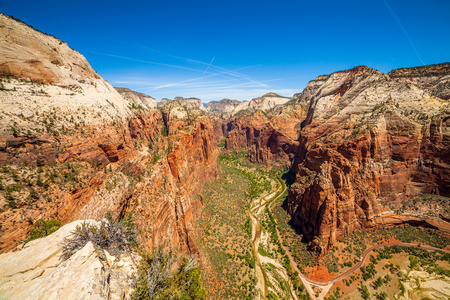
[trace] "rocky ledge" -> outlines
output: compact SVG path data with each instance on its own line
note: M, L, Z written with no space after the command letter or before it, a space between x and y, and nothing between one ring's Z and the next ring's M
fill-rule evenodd
M119 257L111 256L107 251L96 248L92 242L88 242L83 248L66 260L61 259L62 250L61 244L83 221L94 225L100 223L92 220L84 221L79 220L68 224L46 237L29 242L19 251L0 254L0 298L5 299L122 299L129 299L132 275L136 270L132 256L123 254Z

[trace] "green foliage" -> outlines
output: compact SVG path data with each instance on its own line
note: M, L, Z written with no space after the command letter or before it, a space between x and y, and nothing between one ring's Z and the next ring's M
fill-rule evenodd
M185 257L179 258L173 249L165 250L161 247L153 250L152 254L143 253L134 282L134 291L131 298L136 300L155 299L206 299L206 291L202 285L200 271L194 259Z
M380 300L384 300L388 299L388 296L386 292L379 292L375 294L376 298L376 299Z
M219 146L219 148L224 149L226 146L226 138L224 138L220 141Z
M24 244L24 245L29 242L36 239L44 237L54 232L61 227L61 222L57 220L52 220L46 221L42 219L40 219L34 223L33 228L35 228L28 233L28 237Z
M142 110L145 108L143 106L139 104L131 103L131 105L129 105L130 110L131 109Z
M344 266L351 267L353 266L353 263L350 261L346 261L348 262L344 262Z
M410 267L412 269L416 269L418 264L418 259L416 257L410 256L409 255Z
M161 136L165 136L164 137L168 136L168 130L166 125L164 124L161 132Z
M379 276L373 283L374 288L377 289L382 286L384 282L383 283L383 279Z
M160 155L156 154L154 154L152 158L152 163L154 164L160 159Z
M366 267L361 267L360 270L361 270L363 279L366 281L374 276L376 272L375 267L376 266L372 263L371 263Z
M17 202L16 204L15 200L10 200L9 199L8 204L9 207L15 209L13 208L17 208Z
M379 234L385 236L390 234L399 240L406 243L417 242L421 242L437 248L443 248L449 244L450 244L450 238L446 235L442 235L436 230L428 228L418 228L410 226L406 226L404 227L396 227L379 230Z
M248 251L244 254L246 255L242 255L238 254L237 256L241 259L245 260L250 268L254 269L255 267L256 262L254 257L252 255L250 251Z
M36 166L39 167L43 166L44 165L42 161L38 158L36 160Z
M367 286L366 286L363 284L361 284L360 289L361 295L363 299L370 299L371 296L368 290Z
M252 232L252 222L250 217L249 216L246 220L246 221L244 225L244 232L246 233L247 237L251 238Z

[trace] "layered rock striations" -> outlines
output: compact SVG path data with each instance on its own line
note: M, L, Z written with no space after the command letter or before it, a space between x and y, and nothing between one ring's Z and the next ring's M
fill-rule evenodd
M1 252L20 246L36 219L59 220L65 224L79 219L101 219L107 211L113 211L119 218L132 213L140 233L140 241L149 247L164 243L187 253L196 253L195 237L192 230L195 217L202 205L201 198L196 196L205 180L216 175L217 149L213 124L203 110L197 108L199 101L173 101L156 109L149 109L142 99L139 105L132 100L126 99L94 72L82 56L57 39L39 32L9 17L1 15L0 39L2 39L2 58L7 57L8 70L1 78L2 88L0 92L0 192ZM33 53L33 59L41 62L28 65L25 53ZM62 65L47 66L54 57L49 54L56 55ZM41 65L51 71L50 76L41 69Z
M347 71L333 73L310 82L298 99L309 102L308 114L302 124L299 141L299 150L292 167L296 182L291 186L285 207L292 216L292 223L300 228L307 240L312 241L311 247L325 252L335 241L357 229L369 228L383 222L380 216L399 207L402 200L422 193L437 193L448 195L450 182L448 146L450 139L448 128L450 108L448 101L430 95L429 91L414 84L394 79L387 75L364 66L359 66Z
M129 90L131 89L125 88L115 87L114 89L124 98L133 105L137 108L140 106L144 108L153 108L157 107L157 101L153 98L152 97L145 94L133 91Z
M388 73L391 78L401 81L412 83L428 91L433 96L448 100L450 99L450 62L439 64L408 68L402 68L393 70Z
M30 26L20 21L8 16L0 14L0 33L2 48L0 58L0 76L12 76L28 79L32 81L39 82L61 84L77 84L81 82L91 83L95 84L95 79L100 79L100 77L90 66L86 59L79 53L70 48L66 43L50 35L35 30Z
M162 101L158 103L158 107L168 107L166 106L182 107L186 109L197 109L206 112L206 108L200 99L196 98L191 98L175 97L173 100L165 98L161 100Z
M250 101L244 101L240 102L236 100L225 99L218 101L213 101L209 102L207 106L207 110L211 113L219 116L223 119L228 119L237 116L241 116L250 115L257 111L267 112L277 107L281 107L282 106L291 100L291 98L281 96L275 93L267 93L261 97L255 98Z
M248 150L248 156L251 162L270 163L275 163L287 166L294 157L298 150L297 136L301 120L295 113L288 116L266 116L261 111L257 111L249 116L243 116L234 118L222 124L223 132L226 137L225 144L227 150Z
M209 101L206 107L207 111L221 115L224 114L231 114L235 109L241 102L237 100L223 99L219 101Z

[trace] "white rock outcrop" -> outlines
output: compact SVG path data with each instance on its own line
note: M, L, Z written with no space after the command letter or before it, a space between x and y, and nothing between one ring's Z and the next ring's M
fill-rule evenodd
M60 258L62 251L60 244L67 237L84 221L76 221L62 227L54 233L44 238L38 239L26 244L22 250L15 252L11 252L0 255L0 299L47 299L125 299L129 298L131 277L135 270L131 257L124 255L119 259L111 256L105 251L96 248L90 241L65 262ZM98 224L99 222L88 220L91 224Z

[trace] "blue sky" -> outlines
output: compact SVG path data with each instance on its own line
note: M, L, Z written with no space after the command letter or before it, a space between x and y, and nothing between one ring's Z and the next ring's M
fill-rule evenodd
M148 94L159 100L164 97L171 98L177 96L201 98L205 102L225 98L248 100L268 92L275 92L288 97L302 91L308 81L319 75L350 68L361 64L386 72L399 67L406 67L450 61L450 0L408 1L404 0L312 1L213 1L172 1L168 0L148 1L42 1L0 0L0 11L20 19L38 29L51 34L63 40L86 57L94 69L114 86L125 87Z

